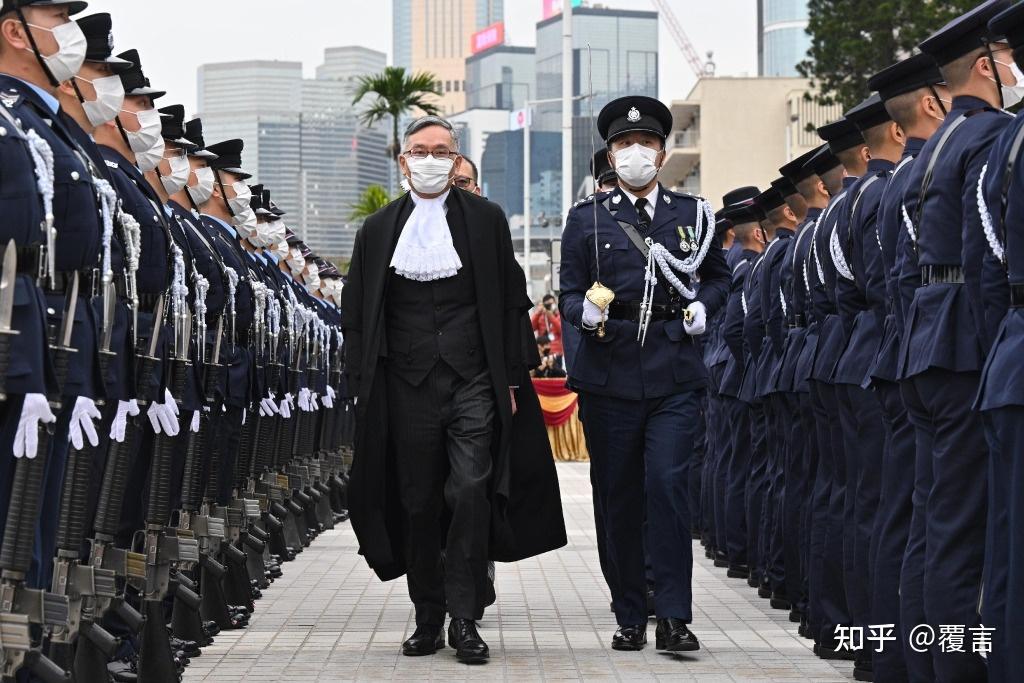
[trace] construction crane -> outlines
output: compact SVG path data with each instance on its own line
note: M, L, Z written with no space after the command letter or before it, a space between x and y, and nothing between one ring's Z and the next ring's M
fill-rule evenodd
M697 78L715 76L715 64L712 60L713 52L708 52L706 61L701 60L693 45L684 31L667 0L651 0L666 21L670 33L686 59Z

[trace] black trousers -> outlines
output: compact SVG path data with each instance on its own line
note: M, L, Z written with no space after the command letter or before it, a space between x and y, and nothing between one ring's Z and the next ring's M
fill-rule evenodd
M479 619L483 616L488 584L487 568L490 510L489 485L492 469L491 445L495 410L494 389L485 370L468 381L440 362L417 387L412 385L395 372L387 371L387 386L391 446L395 454L401 502L405 513L407 578L410 597L415 607L417 625L443 625L446 611L454 618Z

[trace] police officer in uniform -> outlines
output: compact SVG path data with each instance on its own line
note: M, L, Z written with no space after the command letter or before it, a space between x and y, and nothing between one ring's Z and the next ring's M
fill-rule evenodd
M725 302L729 274L714 234L714 216L703 200L665 190L656 180L672 118L664 104L647 97L624 97L607 104L598 118L598 128L620 180L620 190L593 196L569 212L563 237L561 312L564 321L577 327L584 335L569 373L571 386L579 393L596 481L595 494L603 508L613 604L619 626L611 644L615 649L638 650L646 644L645 547L654 573L658 647L670 651L692 651L700 647L687 625L692 619L690 575L692 561L687 487L693 440L700 409L698 391L706 385L706 372L693 336L704 332L708 313L714 314ZM673 286L660 271L658 287L645 293L646 253L670 254L688 270ZM597 303L586 297L596 281L606 288L594 287ZM607 289L614 292L615 300L607 305ZM643 536L646 503L646 544Z
M944 623L976 627L981 590L987 496L988 450L980 416L971 410L986 352L995 333L993 320L1001 297L981 292L981 275L988 247L975 199L978 180L992 143L1013 118L1001 110L1017 81L1008 44L988 27L988 21L1010 3L990 0L952 21L920 44L921 51L935 58L954 99L941 129L926 143L910 171L903 203L921 271L921 282L907 308L905 333L901 341L899 375L909 381L904 394L910 414L933 428L931 482L926 504L925 551L923 569L924 613L935 630ZM976 652L949 652L933 646L934 673L938 681L985 680L985 664ZM993 650L1002 647L998 635L993 639Z

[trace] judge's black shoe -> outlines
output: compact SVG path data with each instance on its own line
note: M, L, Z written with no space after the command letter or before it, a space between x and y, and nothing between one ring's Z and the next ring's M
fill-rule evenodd
M458 661L468 664L479 664L486 663L489 658L489 649L478 633L474 620L459 618L453 618L448 629L448 639L451 646L456 649L456 657Z
M658 619L656 634L656 649L671 652L688 652L700 650L699 643L695 635L689 630L687 625L683 620L675 618Z
M748 566L744 564L733 563L729 565L727 572L727 577L732 578L747 579L750 575L750 571Z
M443 626L437 626L419 625L412 636L402 643L402 653L406 656L419 656L432 655L439 649L443 649L445 645Z
M630 625L619 627L613 636L611 645L612 649L626 651L635 651L642 650L647 643L646 632L646 625Z

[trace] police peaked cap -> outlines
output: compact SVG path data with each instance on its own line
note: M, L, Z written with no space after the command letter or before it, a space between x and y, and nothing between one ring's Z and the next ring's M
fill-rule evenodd
M2 6L0 6L0 15L19 9L32 6L42 7L53 6L68 6L70 16L84 11L87 7L88 3L84 1L50 0L3 0Z
M608 155L607 150L601 149L595 153L591 162L591 172L598 186L610 180L618 178L608 159Z
M626 96L614 100L603 107L598 116L597 125L600 136L606 143L623 134L631 132L645 132L652 133L664 140L670 134L672 127L672 116L669 108L657 99L643 96Z
M771 182L771 186L779 192L784 197L799 194L799 192L795 184L788 178L783 176L772 181Z
M938 66L930 55L920 53L892 65L873 75L868 82L868 87L872 90L877 91L883 101L926 87L943 83L944 81Z
M931 55L939 66L943 66L972 51L1003 39L1001 34L990 29L989 21L1011 5L1009 0L988 0L951 21L920 43L919 47L922 52Z
M827 144L819 148L813 156L806 162L806 166L811 169L812 173L821 176L842 164L833 153Z
M195 146L195 149L190 150L189 155L208 159L216 159L217 155L205 148L205 141L203 135L203 130L201 118L194 118L184 124L185 138Z
M161 123L161 134L164 139L178 146L187 151L197 148L195 144L186 138L184 127L184 122L185 110L183 105L176 104L160 108L158 111L162 114Z
M770 212L786 204L783 196L775 187L770 187L755 197L753 201L755 205L763 211L766 215Z
M844 114L844 118L852 123L862 132L891 121L891 117L887 111L879 94L875 93L855 106Z
M751 200L759 194L760 190L755 186L743 186L730 191L725 194L722 199L724 209L728 208L732 205Z
M852 121L842 118L838 120L820 127L816 130L819 137L827 143L834 155L849 149L864 144L862 133Z
M827 144L823 144L797 157L779 168L779 173L784 177L790 180L794 185L814 175L815 171L807 165L809 160L824 147L827 148Z
M249 189L251 194L250 201L250 207L258 216L262 207L263 191L264 186L261 184L255 184L253 185L249 185Z
M87 44L85 61L103 63L109 66L113 73L118 74L129 69L133 66L131 62L113 55L113 44L112 21L110 13L96 13L75 20L85 36Z
M208 146L207 150L217 155L217 159L210 159L209 166L214 169L227 172L237 176L241 181L253 177L241 169L241 156L244 146L243 139L232 139Z
M138 50L132 49L119 54L118 58L130 62L132 66L119 73L126 96L147 96L154 100L165 95L166 91L160 91L152 88L149 80L143 72Z
M286 238L287 244L291 247L302 245L302 241L290 228L286 228Z
M759 221L763 217L762 213L754 203L754 198L760 194L760 190L754 186L744 186L730 191L723 196L724 207L716 215L719 220L727 220L736 225Z
M1024 45L1024 6L1018 3L1000 12L988 22L989 29L994 34L1004 36L1010 46L1016 49Z

